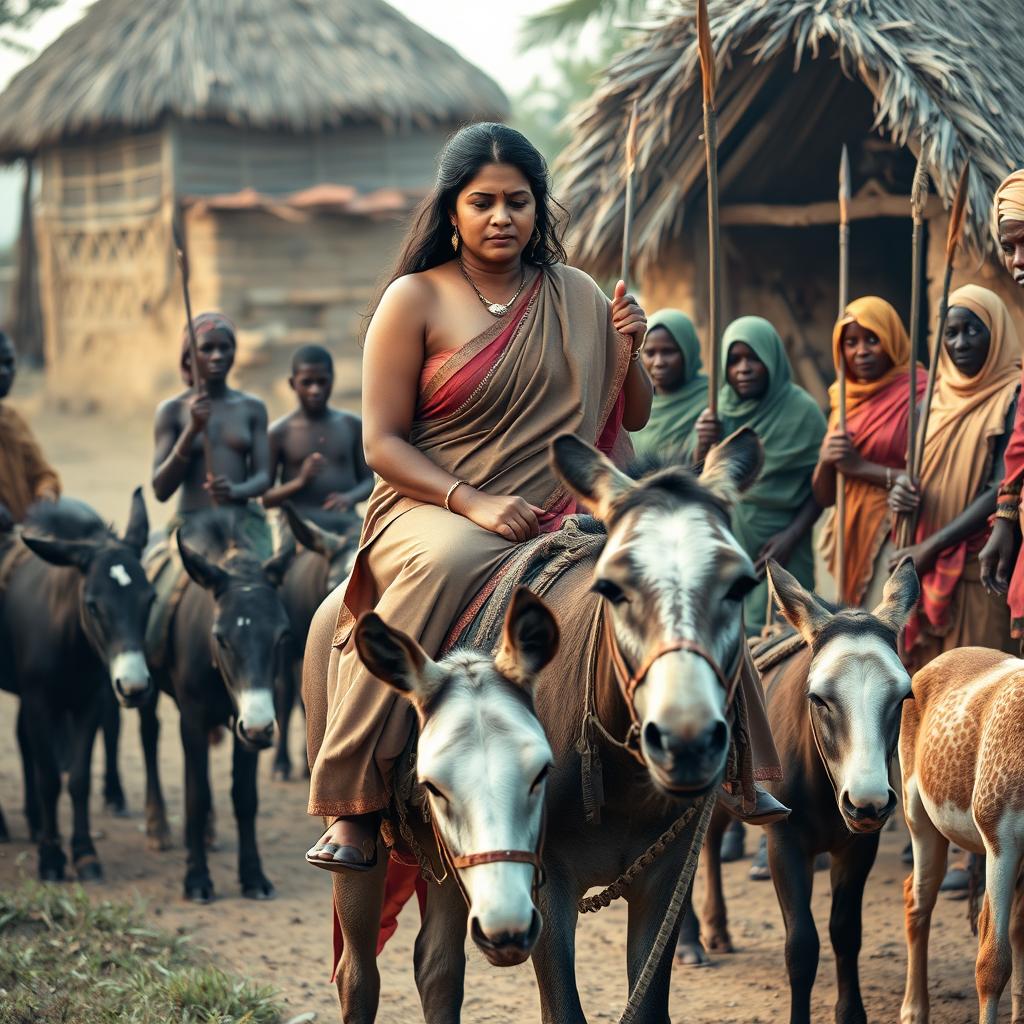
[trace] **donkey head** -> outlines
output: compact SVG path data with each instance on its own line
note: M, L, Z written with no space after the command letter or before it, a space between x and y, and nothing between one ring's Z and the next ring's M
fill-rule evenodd
M357 552L362 521L358 516L352 515L351 529L342 534L331 531L300 515L291 503L287 501L283 508L293 536L304 547L322 556L327 563L326 594L333 592L351 573Z
M121 539L114 535L88 506L71 499L37 505L30 513L21 539L35 554L51 564L76 568L82 577L78 612L82 628L97 656L108 666L111 683L119 703L126 707L137 707L146 701L151 692L151 679L144 654L145 628L154 593L140 562L148 537L148 518L141 487L133 492L127 529Z
M274 686L279 674L284 671L289 634L289 621L276 589L294 553L293 547L262 563L248 551L232 548L216 563L191 546L179 530L178 545L185 569L193 580L209 592L214 602L214 615L212 629L213 659L233 705L235 735L246 747L258 750L272 746L275 734Z
M752 430L740 430L710 452L699 479L684 468L667 468L634 482L594 449L572 435L562 435L552 443L554 468L571 490L604 522L609 536L595 568L593 589L609 604L615 644L634 675L624 690L639 732L639 748L655 786L671 794L692 796L716 786L724 773L729 745L728 690L738 675L745 649L742 610L743 597L758 583L752 562L729 530L729 507L755 481L764 459L760 442Z
M911 696L911 680L897 653L897 638L918 601L921 587L912 561L909 557L901 562L885 585L882 602L870 613L847 608L832 614L775 561L768 564L769 581L785 618L798 630L812 651L807 690L811 727L844 820L851 832L877 832L896 808L897 797L889 782L889 766L898 741L903 701Z
M457 650L436 664L417 643L370 612L360 619L354 636L358 652L369 671L401 692L415 706L420 722L416 761L419 781L423 785L438 834L468 901L472 939L492 964L500 967L525 961L540 933L541 919L532 898L543 829L546 778L553 755L533 708L532 690L535 677L557 652L559 637L557 624L544 604L525 589L519 589L506 615L502 644L495 658L470 649Z

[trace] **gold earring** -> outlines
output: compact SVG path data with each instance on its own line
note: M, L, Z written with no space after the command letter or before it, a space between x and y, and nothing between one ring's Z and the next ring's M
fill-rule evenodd
M458 251L460 238L457 227L455 227L452 234L451 239L451 243L453 250L457 253Z

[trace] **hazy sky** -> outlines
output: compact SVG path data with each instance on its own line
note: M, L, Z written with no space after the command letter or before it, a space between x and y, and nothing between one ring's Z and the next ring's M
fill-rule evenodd
M551 6L553 0L433 0L389 0L391 5L450 45L497 80L509 95L521 91L535 75L542 75L551 57L547 50L522 51L518 41L520 24L527 15ZM44 15L21 40L37 54L80 17L92 0L66 0L61 7ZM21 176L16 170L0 170L0 245L10 244L16 234ZM12 75L34 58L0 49L0 89L4 88Z

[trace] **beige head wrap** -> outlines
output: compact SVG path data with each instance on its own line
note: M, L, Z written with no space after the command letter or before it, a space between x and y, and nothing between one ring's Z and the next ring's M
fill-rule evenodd
M1024 169L1017 169L1006 177L996 190L993 201L993 217L996 227L1001 223L1008 220L1024 222Z

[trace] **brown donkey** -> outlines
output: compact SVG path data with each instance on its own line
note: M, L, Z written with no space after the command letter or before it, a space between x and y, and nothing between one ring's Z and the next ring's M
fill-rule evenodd
M912 682L915 699L904 707L900 746L905 812L913 843L914 869L904 888L908 967L900 1024L924 1024L928 1021L927 956L931 914L944 873L949 841L971 852L986 854L986 889L980 919L976 978L980 1022L996 1024L1001 993L1013 973L1012 1021L1024 1021L1024 917L1017 887L1024 850L1024 765L1020 759L1024 744L1024 661L994 650L970 647L946 652L916 674Z

